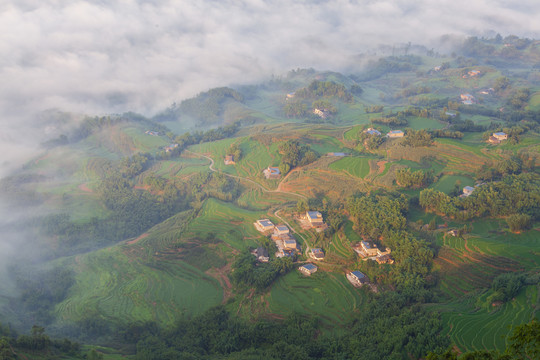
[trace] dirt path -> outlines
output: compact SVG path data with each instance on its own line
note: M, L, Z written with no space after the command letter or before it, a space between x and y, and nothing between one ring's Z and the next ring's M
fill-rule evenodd
M143 233L143 234L136 238L136 239L128 241L127 244L134 244L143 239L149 235L149 233Z
M248 182L260 188L263 192L272 193L279 193L288 194L300 197L307 200L307 197L301 194L279 190L282 182L285 180L290 173L282 180L278 186L278 188L274 190L270 190L266 188L262 185L248 178L243 177L235 175L228 174L220 171L214 168L214 160L210 157L206 155L198 153L193 152L189 150L185 150L185 151L198 156L203 157L207 159L211 162L209 166L209 169L214 172L218 172L226 176L240 180Z
M88 187L87 184L88 183L85 183L78 186L78 188L82 191L88 193L93 193L93 190Z
M379 167L378 172L379 174L383 173L385 168L385 164L388 162L385 160L382 160L380 161L377 162L378 169Z

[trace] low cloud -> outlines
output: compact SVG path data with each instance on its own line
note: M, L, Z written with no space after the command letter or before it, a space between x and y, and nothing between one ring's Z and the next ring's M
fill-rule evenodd
M299 66L338 70L354 66L358 54L370 52L380 44L394 45L411 42L437 48L436 40L447 33L461 36L499 33L535 37L540 34L540 6L535 0L511 1L420 0L366 1L300 1L270 0L218 1L206 0L191 2L144 0L107 1L103 0L9 0L0 6L0 79L0 146L10 143L11 130L32 128L36 113L52 108L80 113L97 114L133 111L151 115L172 103L212 87L244 82L254 82Z

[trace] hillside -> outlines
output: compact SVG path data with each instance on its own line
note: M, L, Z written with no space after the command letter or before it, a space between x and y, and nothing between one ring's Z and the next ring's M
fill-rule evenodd
M380 58L355 75L300 69L258 85L214 89L172 106L150 119L134 114L87 118L72 132L44 142L43 153L1 181L2 201L10 211L1 225L7 238L22 244L7 257L5 279L16 279L0 288L0 322L27 333L35 324L46 328L51 337L66 337L111 348L105 351L136 357L151 335L127 335L138 326L182 332L175 327L180 323L214 316L228 325L263 322L273 337L279 332L267 324L286 324L293 346L294 326L287 321L298 321L323 348L331 342L336 354L321 351L306 358L331 358L337 354L339 342L345 358L356 356L354 343L347 335L368 336L370 331L361 321L374 324L374 331L389 342L380 344L360 344L383 357L424 358L429 351L442 351L451 346L460 351L502 351L513 343L510 330L538 318L540 236L540 42L529 40L519 47L493 39L467 41L455 56L411 54ZM283 251L279 242L258 231L253 224L262 219L286 226L298 245L295 251ZM362 258L355 250L362 240L387 251L392 262L376 261L375 255ZM352 271L362 271L370 283L357 288L346 277ZM311 227L305 211L319 211L326 225ZM269 262L259 263L249 252L263 246L269 253ZM309 278L297 269L308 262L319 267ZM389 323L398 321L411 335L391 333ZM240 341L224 354L230 356L249 347ZM298 339L298 351L307 351L310 337ZM275 167L280 174L266 179L262 172ZM313 259L312 248L324 251L324 260ZM402 347L387 344L400 338Z

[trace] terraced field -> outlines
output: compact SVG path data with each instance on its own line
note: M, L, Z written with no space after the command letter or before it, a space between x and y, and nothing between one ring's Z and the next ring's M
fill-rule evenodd
M268 217L266 214L242 209L230 204L213 199L209 199L205 201L198 217L193 220L186 229L187 236L202 237L206 237L210 234L215 235L217 239L225 242L235 249L242 251L249 246L256 246L254 241L260 234L253 226L254 222L262 217Z
M75 321L83 319L92 314L100 314L100 317L123 324L129 321L146 320L153 320L166 324L171 324L184 313L200 314L210 307L220 303L223 297L223 292L219 282L196 268L182 261L144 261L140 258L131 257L116 247L103 250L75 259L74 267L77 272L76 283L70 292L68 299L57 305L56 312L60 319L67 321Z
M445 325L445 331L448 335L453 343L462 351L471 350L487 350L496 349L503 350L508 344L508 337L511 332L509 328L528 322L534 318L540 318L538 313L535 309L538 305L539 290L537 286L528 286L520 291L520 293L513 299L504 304L494 308L490 311L475 309L458 304L449 305L447 311L442 314L442 318Z
M499 307L493 307L489 310L476 308L476 300L484 301L489 293L481 292L490 287L494 277L500 274L509 272L537 270L540 266L538 253L536 249L540 248L540 237L535 229L518 235L500 231L504 226L502 220L485 220L472 223L474 230L463 238L446 235L439 238L438 243L441 247L438 256L435 260L435 269L444 274L440 282L440 290L447 295L450 303L437 305L437 308L442 311L442 317L451 340L462 350L476 350L497 348L502 351L506 344L505 336L510 333L509 327L529 321L535 315L538 304L538 287L529 286L514 299Z
M474 186L475 182L471 177L462 175L443 175L437 182L430 185L429 187L444 192L448 194L454 187L454 186L458 180L461 183L460 188L462 188L465 186Z
M345 274L319 271L311 276L307 277L301 274L297 269L280 279L272 287L267 304L268 311L273 314L286 315L292 312L315 315L320 318L325 325L334 325L347 322L350 312L360 309L365 296L361 290L353 287L346 279Z
M342 172L354 177L364 178L368 175L370 171L369 161L375 157L344 157L330 164L329 168L333 170Z

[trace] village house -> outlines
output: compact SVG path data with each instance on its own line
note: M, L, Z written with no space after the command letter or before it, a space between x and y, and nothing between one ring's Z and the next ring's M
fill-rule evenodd
M315 264L307 263L309 264L305 264L299 267L299 271L308 276L309 276L317 271L317 266L313 265Z
M288 238L283 240L283 248L286 249L292 250L296 250L297 246L297 244L294 238L290 237Z
M401 130L390 130L392 131L388 132L387 137L392 138L399 138L404 137L404 132Z
M254 224L257 230L260 232L264 233L272 231L274 228L274 224L268 219L259 219L261 220L257 220Z
M165 152L167 152L167 153L178 147L179 145L175 143L176 144L170 144L169 146L165 147Z
M309 222L310 224L313 228L320 227L324 226L323 218L321 213L317 211L307 211L306 214L306 218Z
M481 73L481 71L477 70L472 70L468 72L468 75L471 77L479 76Z
M394 262L394 260L390 254L385 254L383 255L377 256L376 259L375 259L378 264L393 264Z
M289 93L286 95L286 99L288 100L294 98L295 94L294 91L293 93Z
M255 250L254 254L259 262L268 262L269 260L269 256L268 252L264 247L260 246Z
M474 96L468 93L463 93L465 94L461 94L460 97L462 101L463 104L469 105L474 104Z
M381 135L381 132L373 128L369 128L365 130L364 131L364 132L370 135L374 135L379 136Z
M324 119L328 117L329 114L327 110L325 109L321 109L315 108L313 111L314 114Z
M264 175L265 175L266 179L276 179L280 178L281 174L280 171L278 167L269 167L263 171Z
M451 230L446 233L448 234L455 237L459 235L457 234L459 234L457 230L453 229L455 230Z
M463 196L466 197L470 196L473 192L474 191L474 187L469 186L465 186L463 189Z
M276 241L279 240L283 240L291 237L289 228L285 225L279 225L274 228L274 232L271 236L272 240Z
M355 271L351 272L346 275L348 280L355 286L359 287L369 282L369 279L362 272L358 271Z
M224 161L225 165L233 165L235 164L234 155L226 155Z
M506 133L502 132L496 132L495 134L494 132L492 136L499 140L500 141L506 140L508 139L508 135Z
M488 138L488 142L492 144L500 144L501 142L502 141L498 139L492 135Z
M371 256L377 256L379 250L375 244L365 241L361 241L361 246L363 251L368 257Z
M324 260L325 255L322 249L318 248L312 248L310 252L310 257L311 257L316 260Z
M145 134L153 136L159 136L159 132L147 130L146 132L145 130Z

